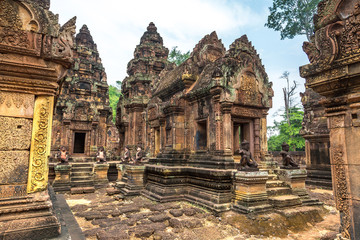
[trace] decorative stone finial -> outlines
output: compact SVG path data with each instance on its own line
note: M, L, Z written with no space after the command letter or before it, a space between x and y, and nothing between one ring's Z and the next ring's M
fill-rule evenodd
M157 30L157 28L153 22L150 22L148 27L147 28L148 31L151 32L156 32Z

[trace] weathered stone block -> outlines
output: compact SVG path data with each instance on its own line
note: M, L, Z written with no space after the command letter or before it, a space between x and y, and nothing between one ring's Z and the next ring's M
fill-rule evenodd
M109 168L109 164L105 163L101 164L94 164L94 175L95 173L94 180L94 184L96 188L99 188L107 185L109 181L108 182L107 173Z
M53 187L55 192L66 192L70 191L71 186L70 181L70 179L71 165L63 164L59 164L54 167L55 173L55 179L53 183Z
M268 178L268 173L265 171L256 171L252 172L242 171L237 171L234 177L235 191L235 197L233 207L234 210L244 213L259 212L269 211L271 207L268 203L268 196L266 190L266 182Z
M17 93L9 92L0 92L0 115L4 116L8 116L15 117L20 121L25 120L20 118L27 118L32 119L34 110L34 107L35 95L31 94L27 94L16 92ZM17 127L17 125L11 126L7 126L3 125L1 126L10 127ZM1 118L0 120L0 126L1 124ZM31 132L31 127L30 130Z
M5 117L0 116L0 151L3 150L7 151L12 150L28 150L30 147L31 137L32 123L32 119Z
M29 159L29 155L30 155L29 151L0 151L0 184L9 184L13 183L14 184L27 183L28 171Z

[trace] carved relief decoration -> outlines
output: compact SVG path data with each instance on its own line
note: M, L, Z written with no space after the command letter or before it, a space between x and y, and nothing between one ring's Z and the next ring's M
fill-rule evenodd
M349 56L353 56L360 53L359 49L360 45L360 41L358 37L360 33L359 24L360 4L355 0L344 1L338 0L330 1L326 0L319 3L318 8L318 14L314 16L314 20L316 31L313 39L309 42L304 42L303 49L308 56L310 63L318 65L316 68L309 68L311 71L318 72L322 70L329 69L331 63L337 64L336 60L342 61L342 60L354 62L359 60L359 58L348 59ZM305 69L301 69L302 75L307 74Z
M73 53L72 49L74 46L74 35L76 32L76 27L75 25L76 21L76 17L74 17L71 19L63 25L60 29L59 37L55 39L52 45L52 53L54 57L63 59L67 59L71 61L73 61Z
M29 151L0 151L0 184L19 183L26 183L27 179L28 164L29 156Z
M30 146L31 136L32 120L28 119L20 118L4 117L0 116L0 150L24 150L29 149Z
M51 137L51 128L53 112L53 108L54 98L51 96L38 96L35 102L34 116L33 123L33 129L31 142L28 181L27 192L31 193L45 190L47 188L48 178L48 164L47 160L50 153Z
M344 127L344 115L341 115L337 116L333 116L329 117L330 121L330 126L328 127L333 128L339 128Z
M26 195L26 184L21 184L23 185L0 185L0 198L4 198L17 197Z
M239 97L242 101L244 104L251 105L258 105L259 103L258 89L255 77L253 74L245 73L242 76L241 84L240 88Z
M334 171L332 175L335 179L335 187L334 185L335 191L336 197L335 197L337 209L343 213L342 219L341 232L343 232L346 238L350 239L350 235L349 231L351 224L350 210L349 195L348 190L346 173L345 171L343 155L344 156L343 147L339 146L335 146L331 148L332 155L331 153L332 159L333 169Z
M237 116L242 116L256 118L261 118L262 116L262 111L258 109L250 109L245 107L237 106L233 106L231 112L232 115Z

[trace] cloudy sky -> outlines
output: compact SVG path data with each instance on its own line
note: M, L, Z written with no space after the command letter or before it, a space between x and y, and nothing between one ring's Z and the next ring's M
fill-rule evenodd
M274 114L279 108L284 106L282 89L285 85L285 81L279 78L284 71L289 71L291 79L297 81L300 86L299 91L304 91L304 79L300 78L298 67L308 63L306 55L302 50L302 44L306 37L301 36L291 40L280 40L280 33L264 27L272 0L150 0L133 0L129 1L121 0L52 0L50 10L59 15L59 21L61 25L73 16L77 16L77 31L86 23L98 47L102 61L107 73L109 84L114 85L118 79L122 81L127 74L126 69L127 64L133 57L134 50L149 23L154 22L164 41L164 45L170 49L176 45L182 52L191 51L201 38L215 30L222 41L227 50L230 44L236 39L246 34L257 50L273 85L275 95L273 99L273 108L269 111L268 125L272 123Z

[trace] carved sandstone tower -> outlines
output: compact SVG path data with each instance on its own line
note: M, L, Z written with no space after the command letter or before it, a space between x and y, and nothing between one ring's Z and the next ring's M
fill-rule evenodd
M122 95L120 98L117 109L117 119L116 124L119 130L120 136L120 144L123 151L124 144L129 146L131 150L135 150L136 146L140 146L146 150L149 145L147 139L150 133L146 125L146 112L144 111L151 97L151 91L153 87L157 85L160 72L170 63L166 60L169 52L167 48L163 46L163 40L152 21L147 28L147 30L141 38L140 44L136 46L134 53L134 58L128 63L127 72L129 76L124 79L122 83Z
M334 194L337 208L340 212L341 220L341 232L344 237L354 239L360 239L360 190L359 185L360 163L360 152L359 148L360 138L360 23L360 5L358 0L335 0L331 1L321 1L318 6L318 14L314 17L315 29L315 36L311 43L305 41L303 48L310 60L310 64L300 67L300 75L306 79L306 85L326 98L322 101L324 107L330 131L330 157Z
M109 104L108 87L105 70L102 64L97 47L86 25L83 25L76 37L76 48L74 51L74 64L72 69L68 72L56 104L53 126L53 141L52 149L53 153L59 150L59 146L65 146L74 160L79 159L94 157L98 147L102 146L106 148L111 148L110 139L117 138L117 131L112 121L112 112Z
M75 17L60 28L58 21L58 16L49 11L50 0L25 0L21 1L13 0L0 0L0 7L0 146L0 239L48 239L60 234L60 224L52 212L52 205L47 191L48 177L48 157L50 153L52 122L54 99L66 70L70 67L72 59L73 34L75 33Z

